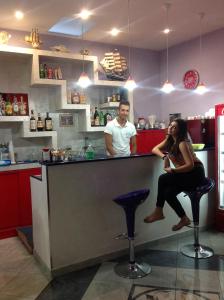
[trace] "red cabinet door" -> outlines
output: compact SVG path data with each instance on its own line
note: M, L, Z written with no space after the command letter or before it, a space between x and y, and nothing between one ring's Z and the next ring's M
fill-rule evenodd
M19 209L19 181L18 174L19 173L11 171L13 172L1 172L0 175L0 189L1 193L0 200L0 238L8 236L6 234L7 231L11 236L13 231L15 234L15 229L17 226L19 222L19 217L18 213Z
M18 226L22 226L31 225L32 223L32 212L31 199L30 178L31 175L40 175L41 173L41 168L34 168L32 169L20 170L19 173L19 221Z
M165 139L166 134L166 130L165 129L162 129L158 130L145 130L139 131L138 130L136 139L137 147L137 153L142 154L146 154L151 152L154 146L155 146Z

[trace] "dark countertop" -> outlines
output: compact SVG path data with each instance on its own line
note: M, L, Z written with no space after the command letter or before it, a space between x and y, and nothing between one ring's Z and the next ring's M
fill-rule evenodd
M154 154L150 153L146 154L138 154L127 156L108 156L105 154L96 154L94 159L87 159L83 157L74 157L74 159L73 160L65 161L59 161L51 162L49 161L45 162L41 162L41 164L48 166L61 165L77 163L93 162L100 161L105 161L105 160L109 161L121 159L131 159L145 157L155 156ZM205 147L204 149L200 150L195 150L195 152L208 151L214 150L216 148L213 146L211 147Z

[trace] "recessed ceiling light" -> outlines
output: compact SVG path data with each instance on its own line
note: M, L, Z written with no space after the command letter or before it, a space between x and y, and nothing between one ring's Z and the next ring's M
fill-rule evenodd
M79 16L80 18L85 20L88 19L91 14L92 14L89 10L83 9L79 14Z
M18 11L15 12L15 16L17 20L19 20L23 19L24 15L24 13L23 12L18 10Z
M171 30L169 28L165 28L163 31L164 34L169 34Z
M121 31L116 28L113 28L110 32L111 35L113 36L117 36L120 32Z

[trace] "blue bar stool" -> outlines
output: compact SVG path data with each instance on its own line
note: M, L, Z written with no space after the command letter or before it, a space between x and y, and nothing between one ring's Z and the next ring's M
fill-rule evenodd
M127 229L128 233L127 237L129 241L129 262L122 262L117 264L114 269L116 274L122 277L132 279L140 278L145 276L151 272L151 267L146 263L143 262L138 264L135 260L134 245L134 240L135 218L135 212L138 206L145 201L149 194L149 189L145 189L141 190L137 190L127 194L121 195L112 200L119 205L124 209L126 217Z
M185 194L190 198L192 210L193 220L193 226L188 226L194 228L194 244L192 244L186 245L181 248L181 253L185 255L186 256L198 259L201 258L206 258L210 257L214 255L214 253L212 249L206 246L201 245L199 242L199 222L200 204L200 200L203 195L211 191L213 188L215 184L214 180L210 178L206 178L206 179L203 185L197 187L195 190L191 191L184 191Z

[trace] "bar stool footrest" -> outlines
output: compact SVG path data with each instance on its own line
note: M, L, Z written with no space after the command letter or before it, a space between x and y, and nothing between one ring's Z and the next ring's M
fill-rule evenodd
M136 262L132 264L126 261L127 262L122 262L115 265L114 270L117 275L124 278L134 279L141 278L151 273L151 268L147 263L141 262Z
M186 245L181 248L181 253L188 257L199 259L202 259L210 257L214 255L214 253L212 249L206 246L202 245L196 246L193 244L188 244L190 245Z

